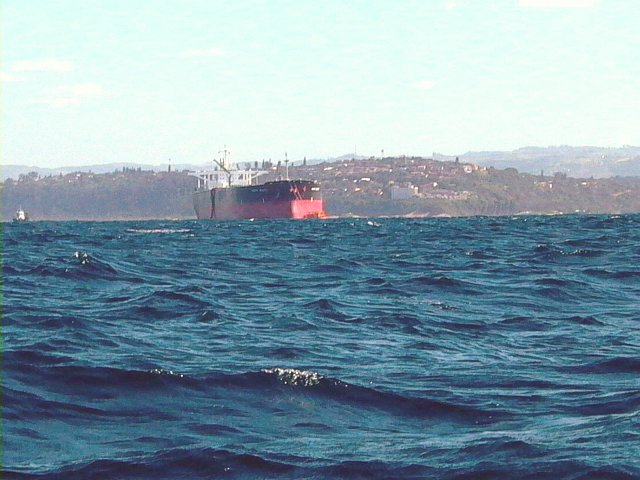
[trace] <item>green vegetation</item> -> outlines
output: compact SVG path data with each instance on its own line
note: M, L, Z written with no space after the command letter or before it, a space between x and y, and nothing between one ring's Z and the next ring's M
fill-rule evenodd
M522 174L513 168L499 169L454 161L444 162L419 157L403 158L343 160L338 162L290 167L290 177L319 180L322 184L327 212L332 215L387 216L409 215L423 216L511 215L525 213L640 213L640 177L617 177L605 179L579 179L560 174L549 176ZM3 220L9 220L21 204L34 220L60 220L67 219L90 220L175 218L194 218L191 193L195 187L195 180L185 172L156 172L125 168L108 174L79 173L42 177L37 174L21 175L18 180L7 180L2 184ZM277 178L284 174L284 168L275 166L264 180Z
M77 173L39 178L37 174L21 175L19 181L7 180L2 184L2 212L4 221L11 218L21 204L33 220L63 220L67 219L92 220L162 218L186 218L194 216L191 193L195 187L195 179L189 177L183 172L156 172L125 169L107 174Z
M640 177L617 177L605 179L579 179L560 174L549 176L522 174L512 167L502 170L468 163L442 162L417 157L407 158L357 160L331 164L323 164L305 169L304 173L322 182L327 209L330 213L338 215L446 215L457 216L480 215L509 215L525 213L640 213ZM390 193L394 186L412 192L408 199L392 199Z

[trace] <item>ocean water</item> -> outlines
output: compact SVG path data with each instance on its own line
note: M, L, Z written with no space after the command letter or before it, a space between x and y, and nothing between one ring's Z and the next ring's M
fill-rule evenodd
M149 478L420 478L617 479L640 478L640 215L433 219L345 219L321 221L165 222L41 222L3 225L2 428L4 478Z

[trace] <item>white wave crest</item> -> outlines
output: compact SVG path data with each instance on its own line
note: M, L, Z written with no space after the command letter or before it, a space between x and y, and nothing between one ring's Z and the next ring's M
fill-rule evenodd
M315 372L288 368L274 368L270 369L263 369L262 372L270 374L275 374L280 381L286 385L302 386L306 387L318 385L323 378L323 376Z
M183 233L188 233L192 231L190 229L182 228L175 229L167 228L161 228L157 229L126 229L126 232L131 233L159 234Z
M176 376L174 377L183 378L184 376L185 375L175 372L171 370L167 370L159 368L154 368L149 371L149 373L157 375Z

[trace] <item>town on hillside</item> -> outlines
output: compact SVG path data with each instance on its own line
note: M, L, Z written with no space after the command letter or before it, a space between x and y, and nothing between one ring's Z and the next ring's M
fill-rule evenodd
M327 212L333 216L452 216L575 213L640 213L640 177L574 178L560 172L553 175L522 173L513 168L500 169L462 161L457 158L445 161L422 157L401 156L384 158L353 158L310 165L304 160L286 164L269 162L239 163L238 168L259 168L268 171L259 181L266 181L286 177L316 180L321 183ZM124 167L111 173L76 172L64 174L41 176L35 172L2 182L3 220L10 219L18 205L24 206L35 220L97 220L165 218L186 219L195 217L191 197L197 181L186 170L157 172L135 168Z

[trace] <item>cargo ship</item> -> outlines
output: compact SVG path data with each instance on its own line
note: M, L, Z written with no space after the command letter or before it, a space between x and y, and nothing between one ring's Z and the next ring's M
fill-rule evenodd
M326 216L319 182L308 180L291 180L288 176L288 161L284 179L258 183L258 177L270 173L269 171L248 168L244 170L239 169L228 161L226 148L223 157L219 160L214 160L211 169L190 172L198 181L193 197L195 213L198 219L232 220L239 219L269 219L284 218L297 219L322 218Z

